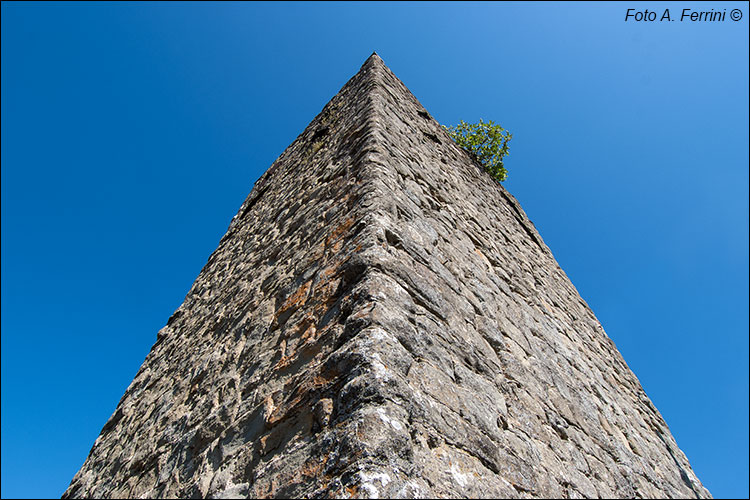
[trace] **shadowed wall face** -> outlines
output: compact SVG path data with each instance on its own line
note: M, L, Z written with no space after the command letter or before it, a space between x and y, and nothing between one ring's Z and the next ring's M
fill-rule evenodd
M170 319L64 496L141 497L319 496L402 497L468 496L473 497L709 497L658 413L585 302L580 297L515 199L458 148L378 56L374 54L258 181L180 307Z

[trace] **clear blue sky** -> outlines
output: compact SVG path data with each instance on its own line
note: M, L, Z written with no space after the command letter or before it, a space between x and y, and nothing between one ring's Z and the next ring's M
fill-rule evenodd
M386 4L2 3L2 496L57 497L65 490L156 338L156 334L180 303L255 181L375 50L437 120L445 124L491 118L513 132L506 187L518 198L565 271L597 315L665 419L700 479L716 497L748 497L748 16L748 3L413 3ZM682 9L728 11L725 22L624 22L627 8L662 11L668 6L676 19ZM728 19L732 8L742 9L741 22Z

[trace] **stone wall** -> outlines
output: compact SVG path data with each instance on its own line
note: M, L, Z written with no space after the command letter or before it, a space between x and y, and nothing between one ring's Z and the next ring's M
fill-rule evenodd
M452 141L378 56L374 54L258 181L180 307L170 319L63 497L532 497L709 497L637 380L515 200Z

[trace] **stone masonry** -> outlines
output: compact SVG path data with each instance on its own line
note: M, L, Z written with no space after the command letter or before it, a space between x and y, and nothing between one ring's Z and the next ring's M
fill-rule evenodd
M181 305L171 317L63 497L212 497L491 497L498 498L599 497L710 497L674 440L667 425L515 199L457 146L375 53L256 183Z

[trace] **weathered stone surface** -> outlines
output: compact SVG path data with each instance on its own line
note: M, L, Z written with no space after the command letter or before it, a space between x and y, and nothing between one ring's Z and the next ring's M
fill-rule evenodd
M180 307L170 319L63 497L529 497L709 497L660 416L593 314L559 266L516 200L457 147L398 79L374 54L258 181Z

